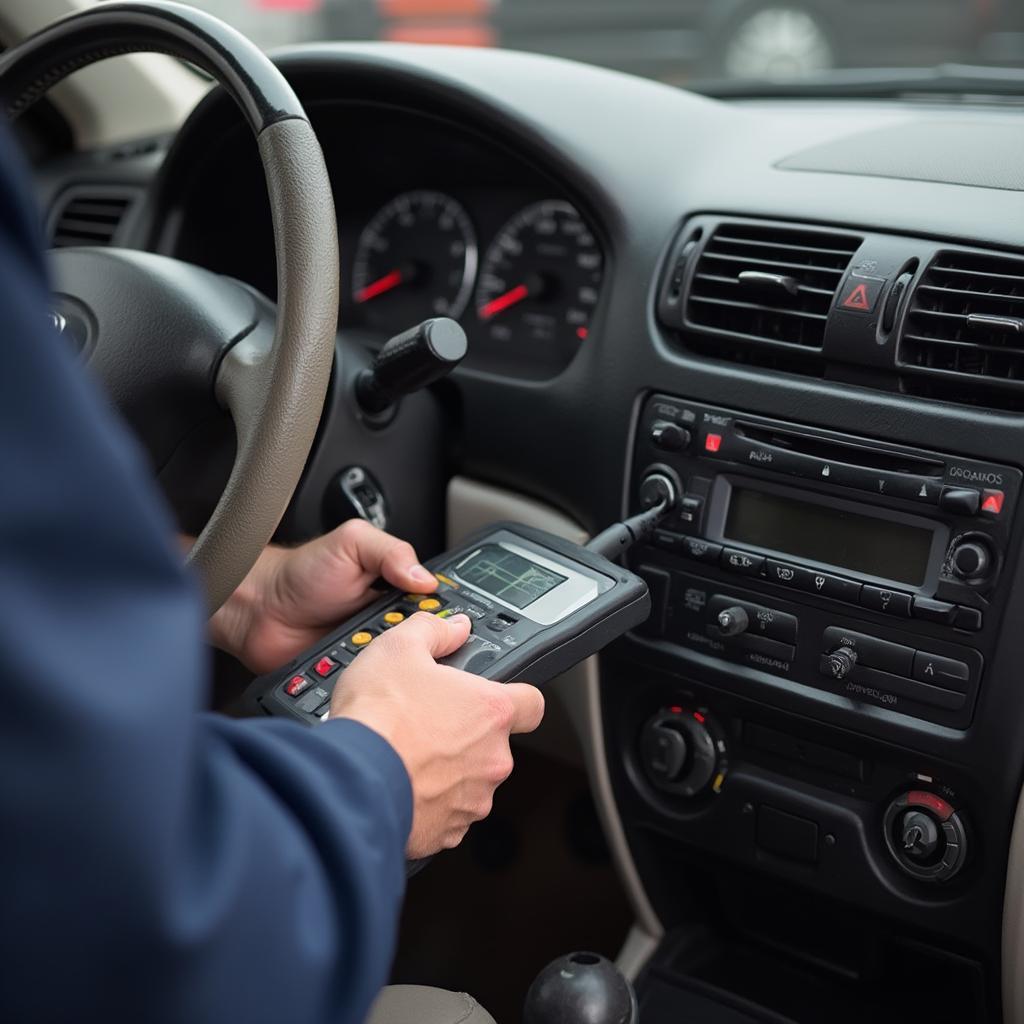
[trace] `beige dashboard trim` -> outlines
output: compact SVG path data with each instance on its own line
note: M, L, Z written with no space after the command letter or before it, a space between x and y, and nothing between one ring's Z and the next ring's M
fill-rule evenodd
M1004 896L1002 931L1002 987L1004 1024L1024 1024L1024 789L1018 802L1011 838Z
M614 799L607 764L600 705L598 660L591 658L545 686L551 723L556 729L563 712L579 742L595 803L616 869L631 905L636 921L622 948L618 959L620 968L630 977L635 977L655 948L663 932L663 927L647 896L632 858ZM448 546L453 546L471 532L499 520L512 520L545 530L578 543L587 540L587 533L580 525L551 506L511 491L464 477L454 477L449 484L447 496ZM543 735L538 735L539 745L544 748Z

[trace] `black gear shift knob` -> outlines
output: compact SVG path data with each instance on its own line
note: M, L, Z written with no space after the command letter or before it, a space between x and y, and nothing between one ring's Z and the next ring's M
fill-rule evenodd
M451 318L437 317L428 320L390 339L379 351L371 369L360 374L356 381L356 396L363 411L371 416L381 414L401 396L425 387L446 375L463 359L467 351L467 338L461 326Z
M608 959L595 953L576 952L556 959L539 973L527 993L524 1009L523 1024L638 1024L638 1005L632 985Z

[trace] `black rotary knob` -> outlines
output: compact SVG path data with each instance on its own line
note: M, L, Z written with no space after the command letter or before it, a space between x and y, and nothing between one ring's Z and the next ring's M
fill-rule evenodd
M825 660L828 673L835 679L840 680L846 677L856 664L857 654L853 648L843 645L828 654Z
M940 833L938 824L932 815L921 810L912 809L906 811L898 821L897 827L899 835L898 840L900 849L905 856L918 863L930 863L935 861L939 852L945 845L944 839Z
M883 826L886 845L897 866L906 874L922 882L946 882L960 872L966 861L968 834L962 815L947 800L935 793L919 790L902 794L890 803L885 813Z
M663 420L658 420L652 426L650 435L653 442L657 447L667 451L680 451L688 447L691 441L691 433L674 422Z
M977 540L968 540L959 544L954 548L951 558L951 567L954 574L961 579L967 582L972 582L984 579L988 574L992 561L990 551L984 542Z
M749 617L745 609L740 606L730 606L720 611L716 617L717 625L721 635L727 637L739 635L746 631L749 625Z
M728 771L727 749L724 735L704 711L689 711L681 707L663 709L646 722L640 734L640 753L643 770L649 780L658 790L684 798L693 797L709 789L717 793L721 787Z
M641 482L639 493L641 508L646 509L653 508L663 502L668 509L674 508L682 494L682 488L675 474L668 470L660 468L648 473Z

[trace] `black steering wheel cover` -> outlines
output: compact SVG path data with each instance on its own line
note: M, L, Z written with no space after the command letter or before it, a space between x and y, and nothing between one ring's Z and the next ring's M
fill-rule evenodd
M164 0L144 2L103 3L59 19L0 57L0 108L9 119L15 119L58 82L82 67L116 55L138 52L161 52L198 66L218 81L238 104L256 136L272 124L289 119L307 119L303 109L293 90L276 70L266 55L243 35L202 10Z

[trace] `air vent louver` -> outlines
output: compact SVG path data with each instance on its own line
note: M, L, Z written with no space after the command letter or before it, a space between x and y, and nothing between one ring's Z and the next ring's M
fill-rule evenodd
M54 247L81 246L101 246L111 244L119 227L138 194L136 190L104 188L72 189L65 192L58 201L51 223L51 242Z
M1011 408L1024 408L1024 259L960 251L942 251L937 254L914 291L901 337L897 361L905 391L956 401Z
M762 362L753 352L761 348L784 358L787 352L804 358L803 372L809 372L805 356L822 350L827 317L838 285L861 241L860 237L793 226L767 223L727 221L717 224L699 255L685 303L685 327L729 338L732 344L699 346L703 352L725 358Z

